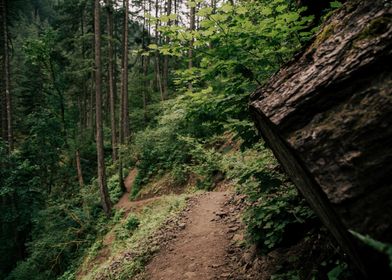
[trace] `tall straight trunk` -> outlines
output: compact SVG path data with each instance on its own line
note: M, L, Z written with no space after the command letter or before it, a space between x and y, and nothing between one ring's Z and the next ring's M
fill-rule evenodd
M0 88L1 90L0 94L0 98L1 118L1 137L5 142L8 137L7 126L7 118L6 105L5 90L3 90L4 86L5 80L3 76L4 71L3 64L2 62L2 69L1 67L2 74L0 82L1 82Z
M168 98L168 82L169 62L169 57L168 55L164 55L163 60L163 98L166 99ZM166 10L168 17L171 13L172 7L172 0L167 0L167 12ZM167 36L165 40L167 45L168 43L169 45L170 40ZM167 26L171 26L172 22L170 19L167 24L169 25Z
M161 98L162 102L165 98L164 97L162 81L161 77L160 64L160 58L159 51L156 51L155 54L155 79L157 83L157 87L160 93ZM155 42L158 46L159 42L159 34L158 30L159 26L159 20L157 20L155 26ZM160 1L156 0L155 5L155 17L158 18L159 14L159 2Z
M104 157L103 135L102 112L101 80L101 45L100 22L100 7L99 0L95 0L94 24L95 44L95 82L96 104L96 139L97 151L98 173L98 182L100 190L101 201L103 208L108 217L111 213L111 203L108 192L106 184L106 179Z
M143 119L145 126L147 123L147 100L148 90L149 92L147 77L148 73L149 57L145 55L142 59L143 82ZM147 47L150 31L150 23L146 21L146 17L143 20L143 26L142 45L143 49L147 49ZM144 0L143 3L143 12L146 13L146 4ZM150 13L151 3L150 1L149 8L148 7ZM146 32L147 30L147 39L145 35L146 33Z
M119 143L122 144L126 143L129 139L129 118L128 95L128 31L129 9L129 0L124 0L123 5L124 10L123 27L123 38L121 66L121 75L120 110L119 133ZM119 159L119 181L120 187L125 193L126 189L124 183L123 168L121 153L118 155Z
M190 70L193 66L193 49L194 39L192 34L192 39L191 39L189 44L188 59L188 67ZM196 8L194 7L190 7L190 24L189 28L191 32L195 30L195 26ZM189 90L192 90L192 82L190 82L189 85Z
M177 15L178 7L178 2L179 2L178 0L174 0L174 12L177 16L175 20L175 24L177 27L178 23L178 20L179 16Z
M116 132L115 109L115 102L114 81L114 77L113 54L113 11L112 0L106 0L107 10L107 32L109 37L108 44L108 70L109 102L110 120L111 128L111 133L112 155L112 160L115 161L117 160L117 141Z
M129 139L130 134L129 127L129 115L128 92L128 31L129 9L129 0L124 0L124 22L123 45L123 54L122 77L122 82L123 114L123 121L122 125L123 131L123 140L125 144Z
M148 82L147 79L148 69L149 61L149 57L147 56L145 56L143 60L143 118L145 126L147 123L147 96L149 88Z
M4 42L3 43L3 51L4 59L3 57L4 80L4 89L5 95L4 93L6 109L7 125L7 133L8 149L10 153L13 149L13 136L12 113L12 104L10 88L10 68L9 53L8 42L9 38L8 38L7 15L7 11L6 13L7 8L5 0L1 0L2 11L2 15L3 21L2 19L3 38Z
M76 160L77 174L78 178L79 186L82 187L84 186L84 182L82 170L81 163L80 151L78 150L76 150L75 157L76 155Z

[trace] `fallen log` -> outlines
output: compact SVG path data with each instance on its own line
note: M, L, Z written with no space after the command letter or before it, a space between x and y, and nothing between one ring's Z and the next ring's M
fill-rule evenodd
M354 1L348 1L327 20L313 41L299 54L270 79L266 84L254 92L251 97L250 108L258 130L294 183L361 272L364 278L384 279L388 270L386 262L361 246L347 230L353 230L361 234L368 235L380 241L392 243L392 61L392 6L390 1L378 0Z

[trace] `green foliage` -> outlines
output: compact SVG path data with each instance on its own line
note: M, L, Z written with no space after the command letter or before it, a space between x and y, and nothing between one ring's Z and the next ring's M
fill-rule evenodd
M119 174L117 173L111 176L110 176L107 182L107 186L109 193L110 199L114 204L117 203L123 194L119 181Z
M303 224L314 218L314 214L303 201L293 186L281 186L280 188L272 193L264 194L260 196L259 200L250 207L246 213L244 218L248 228L248 235L253 241L261 245L262 249L267 252L285 242L284 238L288 239L292 238L289 233L290 228L295 228L295 224ZM299 233L291 233L294 235Z
M237 1L235 6L225 3L215 10L208 7L198 9L200 30L190 31L185 27L164 24L159 30L171 40L169 45L151 44L151 38L139 24L130 22L130 48L141 47L141 57L156 55L157 49L161 54L172 56L169 83L175 88L174 99L160 103L157 86L148 83L153 80L153 63L148 62L146 75L141 70L144 65L136 54L130 57L131 72L128 91L130 95L132 139L131 145L119 147L124 167L137 166L138 173L130 197L136 197L141 188L153 178L170 172L176 185L184 184L190 176L196 177L198 188L212 189L217 181L225 177L236 183L241 192L246 193L252 206L247 211L248 235L268 250L284 242L284 235L292 225L303 224L312 218L311 213L280 172L270 153L257 143L257 136L247 110L249 92L262 83L295 53L313 34L308 28L313 17L302 17L303 10L296 10L289 0L262 1ZM61 275L60 279L74 279L81 257L85 254L92 260L102 247L102 235L114 228L118 244L129 246L141 254L122 266L121 277L130 277L140 270L154 249L142 243L141 248L134 247L153 233L166 218L184 205L184 199L165 202L145 209L141 215L131 215L121 224L123 212L117 211L110 221L102 214L97 187L94 183L96 164L93 124L93 101L90 96L93 91L92 2L83 0L56 1L26 1L26 7L17 8L22 15L12 26L14 51L12 57L12 78L15 98L18 148L8 157L4 145L0 144L0 169L1 223L6 225L0 232L0 279L12 268L21 255L28 255L11 273L7 279L53 279ZM108 187L111 200L116 203L121 195L116 163L108 171ZM85 186L81 190L76 181L75 150L80 150ZM241 151L222 150L221 136L226 133L241 145ZM117 23L113 41L114 51L119 56L121 31ZM193 68L187 69L187 53L190 40L194 41ZM109 147L110 131L108 113L105 122L105 145ZM159 21L164 22L176 19L175 15L163 15ZM102 53L107 54L107 36L103 36ZM121 9L113 8L114 17L123 18ZM106 70L108 60L105 54L101 61ZM119 76L119 62L115 66L115 74ZM197 6L199 1L190 1L188 5ZM105 86L102 91L105 97L109 93ZM107 81L105 70L102 78Z
M108 279L132 279L137 273L141 272L146 264L154 253L159 249L158 245L152 243L151 238L164 223L171 217L179 213L186 205L186 195L174 195L172 196L163 196L147 206L144 207L140 212L132 214L126 218L122 223L109 224L108 229L113 230L116 234L116 238L111 245L111 256L105 259L103 264L96 265L87 261L82 268L85 274L84 279L95 279L99 278ZM113 261L121 260L121 265L113 276L113 271L107 269ZM132 254L132 258L124 258L123 253ZM129 223L132 230L127 229L127 223Z
M140 225L140 221L138 217L136 215L130 214L127 218L123 223L121 227L117 227L115 230L115 233L116 239L120 240L124 240L130 237L133 233L139 226Z
M71 199L57 199L49 201L47 207L40 211L34 215L32 237L34 238L28 244L29 257L18 265L10 274L7 279L49 279L54 278L79 262L79 258L84 251L94 240L94 236L100 231L105 229L106 217L101 211L97 211L100 206L96 187L86 186L82 193L78 193Z
M137 229L140 224L140 222L138 218L137 217L133 215L129 215L126 221L125 220L125 225L126 229L132 232L133 231Z
M250 205L245 211L244 220L247 227L247 235L250 241L258 244L262 252L267 253L277 247L286 245L295 242L297 238L306 234L306 225L312 222L315 218L313 211L309 208L291 183L287 182L285 175L279 171L279 167L271 152L264 147L263 143L259 143L253 147L239 154L235 153L224 156L222 165L227 174L227 177L232 179L236 184L239 192L246 194Z

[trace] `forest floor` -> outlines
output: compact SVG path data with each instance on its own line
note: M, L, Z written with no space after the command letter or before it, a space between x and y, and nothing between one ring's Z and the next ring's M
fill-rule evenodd
M257 260L255 245L250 247L246 244L244 236L245 228L241 218L246 205L245 196L236 194L231 191L219 188L219 191L204 192L187 195L185 207L178 213L169 217L167 221L146 240L148 249L129 250L126 246L117 253L112 252L113 245L116 241L115 231L109 232L103 240L103 247L84 272L78 275L78 279L112 279L117 273L123 273L124 279L145 280L182 280L191 279L206 280L233 279L237 280L254 279L269 279L270 274L264 275L266 261ZM125 211L126 215L133 213L141 213L147 208L159 202L165 195L134 201L128 200L132 184L137 174L137 170L131 170L125 182L127 191L114 207ZM131 260L137 258L137 252L145 250L143 266L137 275L119 271L123 270ZM104 268L93 277L85 277L93 267Z
M227 250L230 246L230 242L232 237L230 233L240 229L237 225L232 226L221 219L229 215L224 207L230 196L228 192L210 192L199 197L188 211L184 218L186 222L179 226L183 229L179 234L176 239L160 251L146 267L146 279L156 280L167 279L175 280L190 279L226 279L231 275L233 267L230 265L231 261L227 255Z
M162 248L147 266L144 273L138 277L145 279L153 280L216 279L225 279L232 278L234 271L236 258L231 258L228 253L236 251L231 248L236 242L238 246L243 240L243 234L236 234L240 229L239 216L235 216L241 208L227 207L232 194L227 192L209 192L198 196L186 210L179 227L180 232L174 240ZM115 206L118 209L122 208L127 212L136 210L149 202L158 198L157 197L136 201L129 201L129 194L137 173L137 169L132 169L126 178L125 185L127 192L123 195Z

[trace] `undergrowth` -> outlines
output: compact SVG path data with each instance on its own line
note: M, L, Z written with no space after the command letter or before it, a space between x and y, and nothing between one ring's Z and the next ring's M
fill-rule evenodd
M175 215L185 207L186 203L186 195L175 196L163 196L150 204L142 208L140 212L133 213L121 219L116 223L111 224L111 228L108 234L114 234L114 239L107 247L110 253L105 258L102 263L95 263L96 258L102 248L102 239L106 236L101 236L90 249L82 266L82 279L94 279L97 277L102 277L106 279L129 279L143 270L144 266L154 252L158 250L160 244L152 244L151 238L167 219ZM117 261L121 262L121 267L112 268ZM131 258L126 256L132 256Z

